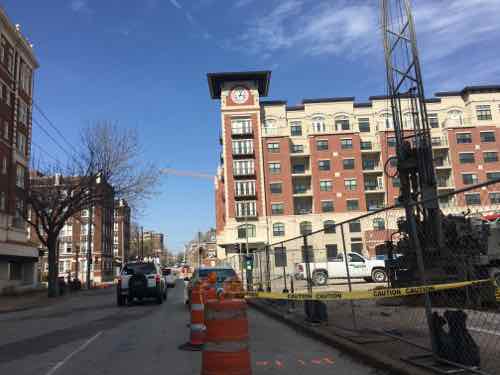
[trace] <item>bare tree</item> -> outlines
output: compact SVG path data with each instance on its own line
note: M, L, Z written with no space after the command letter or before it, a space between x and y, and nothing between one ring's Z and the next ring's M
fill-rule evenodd
M121 129L115 124L107 122L99 122L85 128L81 134L80 149L68 159L64 167L60 164L42 167L38 176L32 176L26 196L26 207L19 207L18 210L24 218L35 230L41 243L48 249L49 278L49 297L57 296L57 284L58 270L57 247L59 234L68 219L75 216L85 209L109 201L105 199L110 190L105 187L110 186L116 199L125 198L130 206L137 208L146 200L153 196L158 180L158 174L154 164L145 162L142 158L142 152L136 132Z

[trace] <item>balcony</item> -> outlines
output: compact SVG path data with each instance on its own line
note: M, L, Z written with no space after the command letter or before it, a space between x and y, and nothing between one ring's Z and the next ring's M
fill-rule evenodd
M293 195L296 196L312 196L312 190L310 186L311 185L305 185L299 184L301 185L294 185L293 188Z
M234 169L233 171L233 175L234 177L253 176L255 175L255 169L253 168L249 168L247 169Z
M383 184L380 184L376 181L368 181L370 182L365 182L364 187L365 193L385 193Z
M451 178L447 177L439 177L438 175L437 180L437 185L438 189L454 189L453 183Z
M253 148L251 149L233 149L232 154L235 158L242 157L249 157L254 156L254 152Z
M236 190L235 194L235 198L236 200L243 199L256 199L256 192L237 192Z
M378 200L380 201L367 201L367 210L369 211L373 211L381 209L385 207L384 201L382 200Z
M295 164L293 165L292 166L292 175L310 175L311 172L308 165L304 164Z
M253 132L251 128L234 128L236 129L232 129L231 136L232 134L232 138L236 139L247 138L253 138Z
M380 149L378 144L374 144L373 142L369 141L361 141L360 144L360 148L362 153L376 153L380 152Z
M434 159L434 166L435 168L444 169L451 169L451 165L449 160L448 157L438 157Z
M368 172L366 173L374 172L379 173L377 172L382 172L382 168L381 165L378 160L370 159L364 159L362 162L363 173L364 172Z
M305 146L301 144L292 144L290 147L290 152L292 156L303 156L305 148Z
M447 137L433 137L432 136L431 141L432 148L436 149L437 148L448 148L448 141Z
M294 214L297 215L302 215L311 214L313 210L312 200L312 196L310 197L294 197Z

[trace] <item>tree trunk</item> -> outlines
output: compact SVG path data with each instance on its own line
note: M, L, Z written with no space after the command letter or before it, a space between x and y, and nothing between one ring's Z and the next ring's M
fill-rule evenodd
M48 297L50 298L58 296L58 270L57 247L57 237L53 238L49 238L47 243L48 247L48 265L49 269L48 278Z

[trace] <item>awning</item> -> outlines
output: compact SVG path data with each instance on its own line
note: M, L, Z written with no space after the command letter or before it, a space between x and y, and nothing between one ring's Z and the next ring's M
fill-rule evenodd
M13 262L35 263L38 262L38 258L36 257L19 256L11 255L4 255L0 254L0 261Z

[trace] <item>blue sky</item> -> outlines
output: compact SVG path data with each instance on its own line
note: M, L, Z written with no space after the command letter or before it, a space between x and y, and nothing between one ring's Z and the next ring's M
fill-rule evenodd
M219 127L218 104L209 98L206 80L206 72L272 69L270 99L286 99L292 105L304 98L338 96L356 96L359 101L385 92L381 36L378 24L378 0L329 1L323 0L4 0L3 5L13 23L21 24L22 31L31 41L41 66L37 73L35 87L35 101L69 141L76 143L79 129L90 122L101 120L115 121L121 126L137 129L145 146L144 156L161 166L213 174L218 162L218 139ZM500 0L419 0L414 8L427 96L436 91L459 89L466 85L500 83L500 55L498 51ZM200 229L206 229L214 224L213 182L209 180L170 176L162 178L161 194L149 204L141 221L145 227L165 232L169 248L176 251ZM53 155L62 157L57 147L34 125L34 141ZM34 111L34 119L47 126L40 114Z

